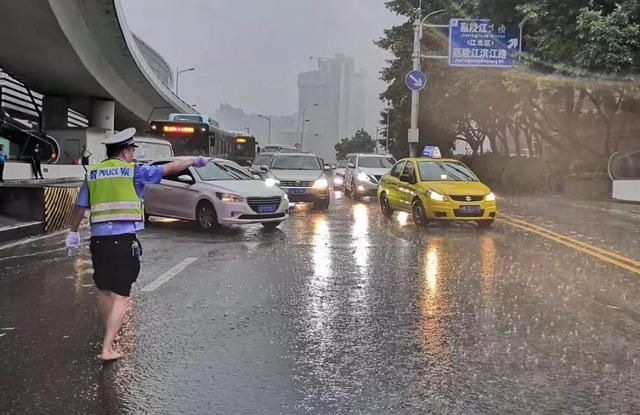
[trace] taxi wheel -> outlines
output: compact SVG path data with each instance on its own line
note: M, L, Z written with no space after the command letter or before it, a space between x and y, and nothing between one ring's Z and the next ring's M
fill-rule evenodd
M415 224L421 227L426 227L428 223L425 212L422 202L418 198L412 202L412 217Z
M485 220L477 221L479 228L486 229L490 228L493 225L494 221L495 220L491 219L489 220Z
M390 207L387 194L386 193L382 193L379 199L381 210L383 215L388 218L392 217L393 213L393 209Z
M198 224L201 229L208 231L216 229L219 226L215 209L211 203L206 201L201 201L198 205L196 209L196 219Z

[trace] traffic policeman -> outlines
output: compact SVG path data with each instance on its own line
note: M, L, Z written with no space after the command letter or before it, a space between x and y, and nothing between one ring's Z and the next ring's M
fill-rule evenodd
M99 291L98 306L104 329L104 336L100 358L104 361L116 360L122 355L114 349L114 340L126 314L128 301L132 285L137 279L140 269L140 257L142 253L142 247L135 234L144 228L143 194L145 185L159 183L164 176L178 173L191 166L204 167L209 160L202 157L176 161L158 166L135 164L134 159L135 144L134 137L136 132L135 128L129 128L114 135L102 143L106 145L107 159L90 168L80 191L72 213L70 230L66 239L66 247L70 248L79 248L80 240L78 229L86 210L90 208L91 241L90 248L94 271L93 279Z

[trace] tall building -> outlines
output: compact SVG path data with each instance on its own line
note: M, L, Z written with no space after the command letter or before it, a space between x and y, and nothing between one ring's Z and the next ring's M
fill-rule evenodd
M335 146L341 139L353 136L358 129L365 128L365 104L366 100L363 76L356 72L354 59L338 53L334 58L317 58L318 66L317 70L302 73L298 75L300 130L304 131L303 142L304 149L316 153L327 161L335 161Z
M214 119L218 120L221 127L229 130L248 131L256 137L259 146L262 147L269 143L269 121L257 114L253 113L246 113L243 109L234 107L228 104L221 104L219 108L214 115ZM272 115L267 115L271 120L271 138L270 143L275 144L284 144L293 145L299 142L299 118L297 114L280 116Z

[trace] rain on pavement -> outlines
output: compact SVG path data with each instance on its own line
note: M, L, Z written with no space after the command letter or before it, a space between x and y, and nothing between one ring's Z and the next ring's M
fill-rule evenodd
M258 227L232 228L208 235L181 221L156 221L141 235L145 250L142 272L131 299L132 310L118 341L127 355L121 361L102 367L98 360L100 336L87 244L76 256L67 256L61 235L0 250L0 414L38 413L267 414L330 413L433 414L544 413L639 413L640 361L640 297L639 214L637 206L531 197L499 200L506 217L484 232L472 224L435 225L419 230L406 215L398 214L391 220L383 219L375 200L356 203L338 197L327 214L299 208L275 233ZM532 231L534 225L610 252L612 258L626 258L627 269ZM164 284L148 285L165 273Z

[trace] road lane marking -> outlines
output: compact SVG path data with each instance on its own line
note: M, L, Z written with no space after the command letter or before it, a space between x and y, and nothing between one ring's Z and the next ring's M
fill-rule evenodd
M555 237L566 240L571 243L581 246L585 248L594 250L604 255L612 257L620 261L631 264L632 266L640 268L640 262L608 250L595 246L555 232L550 230L510 216L501 214L500 216L514 222L522 224L524 226L530 227L549 234Z
M6 335L8 333L0 333L0 337L2 337Z
M501 214L500 217L501 221L505 223L528 232L531 232L591 256L629 271L640 275L640 266L635 265L639 263L632 259L594 246L574 239L566 236L561 235L532 224Z
M141 289L141 291L146 292L151 292L155 290L174 277L182 271L188 266L197 260L197 258L186 258L178 264L163 274L155 280L146 286Z

